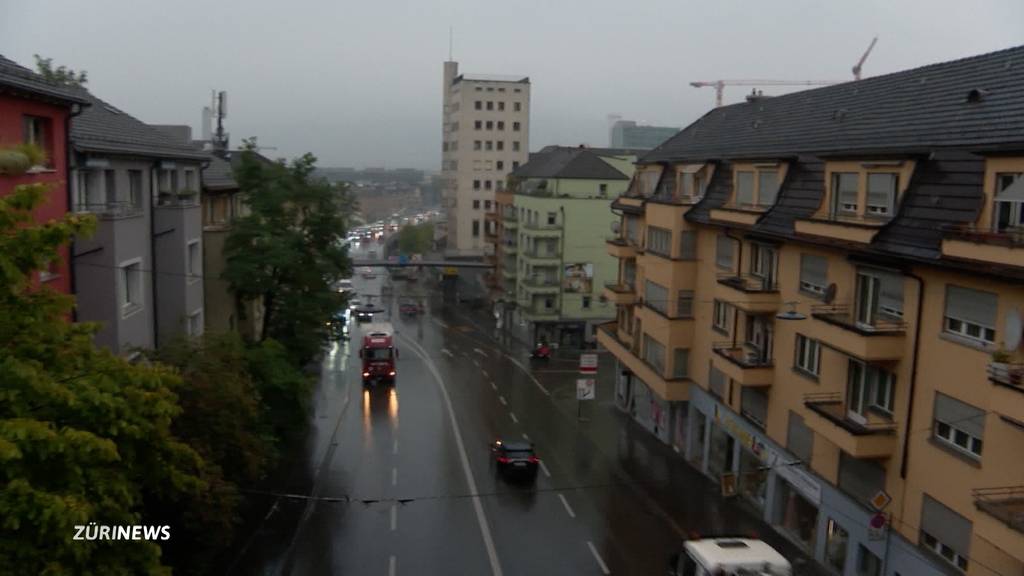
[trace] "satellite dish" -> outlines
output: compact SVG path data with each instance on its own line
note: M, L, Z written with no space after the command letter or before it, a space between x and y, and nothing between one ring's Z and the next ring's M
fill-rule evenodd
M1016 309L1012 309L1007 312L1004 320L1005 336L1005 345L1007 349L1011 351L1016 349L1020 346L1022 338L1022 332L1024 332L1024 323L1022 320L1020 312Z
M824 302L827 304L831 304L835 300L837 289L837 285L834 283L830 283L826 289L824 295Z

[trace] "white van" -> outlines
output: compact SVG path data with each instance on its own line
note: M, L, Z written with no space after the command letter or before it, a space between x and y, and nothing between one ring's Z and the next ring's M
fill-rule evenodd
M793 576L792 567L789 561L773 548L761 540L738 538L709 538L684 542L684 550L672 559L668 573L675 576Z

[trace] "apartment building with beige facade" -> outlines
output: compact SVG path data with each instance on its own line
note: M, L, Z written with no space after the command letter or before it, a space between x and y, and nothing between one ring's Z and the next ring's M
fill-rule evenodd
M448 61L444 63L443 82L442 168L443 194L447 231L446 254L456 257L481 257L492 249L484 237L494 232L493 224L486 221L485 214L493 209L495 195L506 188L508 174L527 161L529 154L529 132L530 82L528 77L478 74L459 74L458 62Z
M619 279L604 292L618 308L616 321L602 326L597 339L616 359L616 401L638 421L834 573L842 575L1024 575L1024 347L1024 47L847 83L714 109L641 159L629 192L612 205L621 218L621 236L607 242L607 252L619 259Z

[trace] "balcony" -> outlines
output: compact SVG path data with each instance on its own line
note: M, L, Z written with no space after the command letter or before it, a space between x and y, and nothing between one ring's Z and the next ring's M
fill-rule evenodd
M560 262L561 256L558 252L533 249L524 251L519 256L534 266L556 266Z
M535 322L540 321L556 321L559 317L559 310L557 306L547 307L540 303L534 303L523 307L522 310L523 314L527 320Z
M690 394L689 390L691 381L685 378L666 378L645 362L633 350L633 344L618 337L619 332L617 323L612 322L600 325L596 331L598 342L614 356L621 363L622 367L634 374L651 388L660 398L670 401L684 401L689 400ZM638 343L634 349L640 349Z
M498 236L496 232L489 230L485 230L484 236L484 240L486 243L497 244L499 240L498 241Z
M995 384L992 390L991 405L995 407L997 412L1002 415L1024 423L1024 364L1018 364L994 362L988 364L988 379Z
M837 241L849 243L870 244L880 227L885 221L870 221L858 219L844 219L836 217L832 219L797 218L794 223L794 229L797 234L823 238L833 242Z
M636 304L638 300L635 285L627 284L606 283L603 294L608 301L615 305L632 305Z
M1002 522L1007 526L1018 532L1024 533L1024 486L1014 486L1010 487L1002 487L973 489L972 494L976 507Z
M606 239L606 247L609 255L616 258L623 259L635 258L637 254L636 247L627 239L622 237L614 237Z
M505 254L510 255L514 255L518 252L518 248L516 243L510 243L506 241L502 246L502 250Z
M811 307L811 317L816 320L814 332L807 335L820 340L829 346L839 350L850 356L869 361L895 360L904 356L906 323L899 320L876 318L873 324L865 324L857 321L849 305L817 305Z
M774 368L772 359L762 357L757 351L745 346L736 346L729 342L719 342L712 345L713 352L717 355L714 361L716 367L739 385L753 387L769 387L773 384Z
M523 225L522 230L529 236L533 237L556 238L561 236L562 232L562 226L559 224L552 224L552 225L536 223L532 223Z
M499 218L497 212L496 212L492 210L490 211L485 212L484 217L485 221L497 221Z
M523 279L523 285L527 292L538 294L557 294L560 290L560 285L558 279L535 275L531 275Z
M839 393L812 393L804 396L804 403L813 415L805 421L810 428L855 458L883 458L893 456L897 447L896 424L892 421L869 418L866 422L855 420L849 415L846 404Z
M781 298L776 284L769 282L763 278L751 275L739 275L732 273L719 275L716 293L720 299L728 302L737 308L751 314L764 314L777 312L781 304Z
M93 214L100 218L126 218L141 215L143 211L142 205L124 201L112 201L112 202L76 204L75 211L89 213Z
M710 215L711 219L722 222L744 226L753 226L764 213L764 210L757 211L732 208L719 208L710 210Z
M998 232L972 227L956 227L946 229L942 245L942 256L947 257L984 262L1009 266L1024 267L1024 229L1012 229Z

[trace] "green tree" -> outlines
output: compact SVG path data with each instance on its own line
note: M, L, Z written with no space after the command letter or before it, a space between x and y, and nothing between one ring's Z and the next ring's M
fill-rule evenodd
M399 251L403 254L408 255L426 252L430 250L433 244L433 237L434 233L433 224L429 223L423 223L423 224L403 226L399 231L398 242Z
M249 214L235 221L225 245L226 266L224 275L234 293L243 299L260 299L264 307L262 338L276 340L286 348L295 362L303 365L316 357L332 333L327 323L345 304L345 297L333 289L334 283L350 274L350 261L344 240L351 202L346 189L312 176L316 158L309 153L289 163L263 161L254 153L251 144L242 153L241 164L235 175L250 210Z
M31 212L43 202L48 189L41 185L22 185L0 200L0 537L0 574L166 574L158 543L145 541L74 541L77 525L128 525L158 521L144 512L146 499L180 502L207 494L211 488L203 479L205 465L197 453L173 436L170 425L180 413L174 390L181 381L165 367L134 365L93 345L94 326L68 322L72 298L32 284L33 275L74 235L88 233L94 220L74 214L39 225L32 220Z
M34 54L37 72L47 80L54 83L68 86L83 87L88 81L86 71L76 71L65 66L53 67L53 58L43 58L38 54Z

